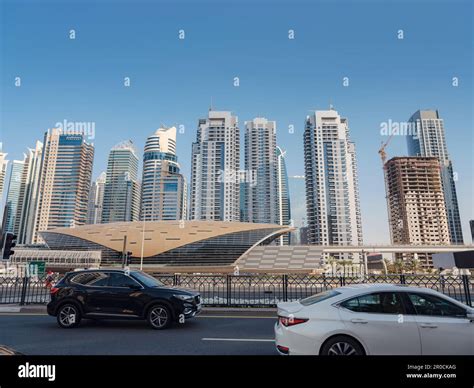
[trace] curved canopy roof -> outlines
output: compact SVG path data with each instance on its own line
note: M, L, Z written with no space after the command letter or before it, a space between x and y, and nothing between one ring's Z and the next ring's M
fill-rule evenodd
M141 257L142 242L144 239L143 257L155 256L159 254L185 245L215 237L238 232L259 230L264 229L271 230L267 237L277 234L278 235L292 231L292 227L273 224L264 224L240 222L200 221L150 221L144 222L139 221L135 222L124 222L88 225L72 228L56 228L40 233L48 244L48 233L55 233L67 235L95 243L119 252L123 251L124 237L127 236L126 250L132 252L132 256Z

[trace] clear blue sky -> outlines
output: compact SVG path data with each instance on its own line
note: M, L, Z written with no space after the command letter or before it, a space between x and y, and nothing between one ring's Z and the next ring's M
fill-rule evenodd
M327 109L330 101L341 115L348 118L352 137L357 145L364 240L371 243L389 242L384 185L381 164L377 151L381 143L380 124L385 121L406 121L417 109L438 109L445 122L448 149L459 177L457 184L465 241L469 243L468 220L474 218L473 201L473 19L472 1L404 1L398 2L310 1L114 1L19 1L3 0L1 8L1 67L2 113L0 124L4 151L15 160L58 121L96 122L94 178L105 168L108 152L114 144L130 137L142 153L145 138L162 124L185 126L185 133L178 135L178 156L184 173L189 180L191 147L199 117L205 117L212 97L214 109L231 110L238 116L242 129L244 121L260 115L277 121L277 143L287 150L288 175L304 175L302 135L305 117L311 109ZM293 217L298 225L305 216L304 181L292 179L290 183ZM405 138L395 136L388 150L389 156L406 154ZM131 77L131 88L123 87L123 77ZM69 40L69 29L76 30L76 40ZM179 29L185 29L186 39L178 40ZM288 40L288 29L295 30L295 40ZM22 87L14 87L14 79L21 76ZM233 77L240 77L240 87L233 87ZM452 77L459 77L459 87L452 87ZM404 40L397 39L397 32L404 29ZM342 86L343 77L349 77L349 87ZM295 133L288 133L288 125L294 125Z

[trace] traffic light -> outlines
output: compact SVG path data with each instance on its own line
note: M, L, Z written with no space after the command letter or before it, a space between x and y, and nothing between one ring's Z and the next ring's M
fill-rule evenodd
M16 243L17 235L14 234L10 232L6 232L3 237L3 249L2 260L6 261L10 260L10 256L14 254L14 251L12 250L16 245Z

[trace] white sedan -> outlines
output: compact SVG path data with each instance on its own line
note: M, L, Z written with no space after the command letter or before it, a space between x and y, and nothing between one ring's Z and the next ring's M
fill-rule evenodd
M326 291L296 302L278 303L278 320L275 326L275 333L277 350L282 354L309 355L474 355L474 309L445 295L431 289L385 284L359 284Z

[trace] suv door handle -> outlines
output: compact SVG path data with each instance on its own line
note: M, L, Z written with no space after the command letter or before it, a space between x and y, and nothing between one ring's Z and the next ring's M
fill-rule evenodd
M351 319L351 322L354 323L367 324L368 322L367 320L354 318L355 319Z
M420 327L425 328L437 328L438 326L438 325L430 323L420 323Z

